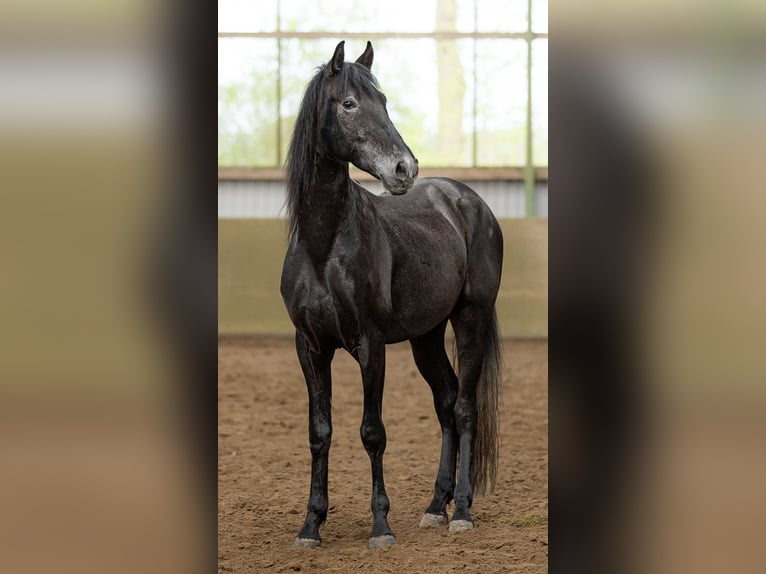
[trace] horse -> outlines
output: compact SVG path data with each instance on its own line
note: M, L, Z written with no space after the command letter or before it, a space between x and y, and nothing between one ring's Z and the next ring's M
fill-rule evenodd
M295 547L318 547L321 543L319 528L326 521L328 506L328 455L331 443L331 362L337 349L347 350L360 365L364 405L359 435L371 463L372 485L371 508L373 521L368 548L378 548L397 543L387 519L390 505L382 475L386 433L382 418L386 345L409 340L417 368L431 389L442 436L440 457L433 498L421 520L421 528L448 524L447 504L456 502L448 531L459 532L474 528L470 510L475 492L494 491L498 451L497 425L500 370L500 344L495 307L501 276L503 241L500 225L485 202L468 185L446 178L418 178L418 162L388 116L385 97L372 73L373 49L370 41L356 62L345 62L344 41L338 44L330 60L319 68L305 89L286 160L286 206L288 218L288 244L281 280L280 292L295 330L295 347L308 390L311 481L305 521L295 540ZM375 195L350 178L349 162L382 182L385 192ZM454 331L454 354L458 368L457 376L445 349L445 331L448 320Z

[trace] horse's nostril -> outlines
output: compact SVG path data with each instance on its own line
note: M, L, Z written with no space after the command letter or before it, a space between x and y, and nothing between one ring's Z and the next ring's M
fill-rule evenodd
M407 177L407 173L406 164L403 159L397 163L395 171L396 176L400 179L404 179Z

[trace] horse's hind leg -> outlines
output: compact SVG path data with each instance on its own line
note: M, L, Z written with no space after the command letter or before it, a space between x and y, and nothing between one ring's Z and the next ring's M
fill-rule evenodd
M455 485L455 472L457 449L457 439L455 425L454 410L458 387L458 381L444 348L445 322L426 334L410 341L415 362L421 374L432 389L435 409L442 431L442 442L439 466L434 489L434 496L420 523L421 527L446 525L448 519L446 509L453 496Z
M310 496L307 507L307 513L304 524L295 541L294 547L315 547L320 545L319 527L325 521L328 508L328 457L331 441L332 430L331 413L331 362L335 351L316 353L311 351L305 338L301 334L296 334L296 347L299 360L306 380L309 399L309 436L312 459Z
M477 410L476 404L477 386L481 374L487 343L486 335L492 319L492 308L463 302L453 315L451 321L455 333L459 368L459 379L458 395L455 407L455 420L459 443L459 465L455 495L455 510L450 525L450 531L459 531L473 528L473 521L470 513L473 497L473 492L470 478L473 441L476 432Z

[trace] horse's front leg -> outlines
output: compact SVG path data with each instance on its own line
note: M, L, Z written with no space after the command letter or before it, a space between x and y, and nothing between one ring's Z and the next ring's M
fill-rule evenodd
M385 489L383 473L383 457L386 445L386 434L382 419L382 400L385 372L385 344L381 342L372 342L363 338L362 344L356 349L354 354L359 362L361 368L364 390L364 409L360 432L362 441L370 459L372 476L372 489L371 508L373 516L373 526L369 541L369 548L376 548L395 544L395 538L389 526L387 519L389 508L389 500Z
M328 456L331 443L332 430L331 411L331 363L334 353L334 349L318 353L312 352L305 337L296 332L296 347L299 360L306 380L309 400L309 437L312 460L310 493L305 522L294 543L295 547L318 547L321 542L319 527L325 522L328 508Z

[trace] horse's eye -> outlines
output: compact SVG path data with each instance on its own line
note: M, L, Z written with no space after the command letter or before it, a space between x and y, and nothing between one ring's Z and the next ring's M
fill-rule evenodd
M342 104L344 108L348 110L353 108L357 106L356 105L354 101L346 99Z

